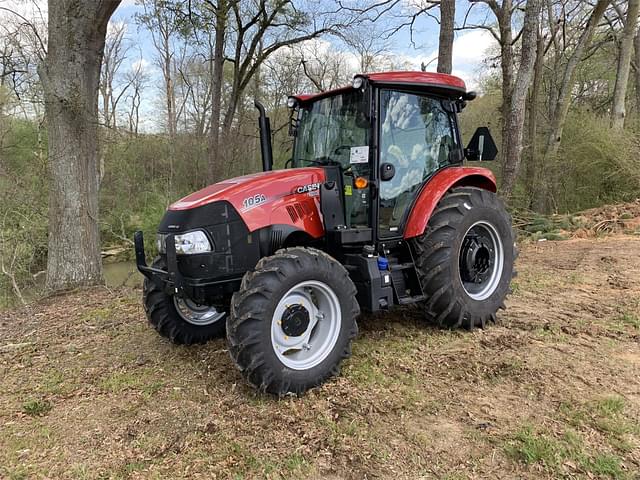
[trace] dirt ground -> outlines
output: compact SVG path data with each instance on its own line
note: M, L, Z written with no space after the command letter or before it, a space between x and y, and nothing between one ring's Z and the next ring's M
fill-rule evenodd
M276 399L254 393L243 381L231 363L223 340L188 348L172 346L147 326L138 291L96 289L48 299L26 310L0 311L0 478L294 478L337 479L410 478L475 479L498 478L640 478L640 236L618 235L602 238L524 244L507 310L499 314L499 325L473 332L444 331L424 324L416 308L359 319L361 333L341 376L299 398Z

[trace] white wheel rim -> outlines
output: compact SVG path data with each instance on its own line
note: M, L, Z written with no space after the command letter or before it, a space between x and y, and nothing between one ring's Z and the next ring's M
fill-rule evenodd
M333 350L339 337L341 325L341 310L339 300L333 290L323 282L313 280L299 283L289 290L281 299L275 309L272 318L271 335L272 347L278 358L286 367L295 370L307 370L316 366L326 359ZM297 335L291 335L292 311L297 311L302 318L308 315L308 322L305 329ZM304 324L295 323L296 328L303 328Z
M212 306L198 304L190 299L174 296L174 305L179 316L188 323L198 326L204 326L212 324L224 318L226 312L221 312Z
M487 221L479 221L470 226L465 235L459 253L460 281L466 293L474 300L481 301L490 297L499 286L504 266L504 250L502 240L495 227ZM481 273L468 264L484 264L485 259L489 265L488 270ZM479 242L480 246L476 245L469 247L469 242ZM471 253L469 248L477 248L476 254ZM478 260L482 256L482 261Z

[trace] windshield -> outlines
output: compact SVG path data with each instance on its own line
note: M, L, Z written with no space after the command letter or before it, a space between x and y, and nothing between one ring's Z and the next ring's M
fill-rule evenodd
M368 151L370 128L368 101L368 96L357 90L353 90L342 94L329 97L319 100L301 110L294 153L294 167L300 167L338 163L345 168L357 163L368 164Z

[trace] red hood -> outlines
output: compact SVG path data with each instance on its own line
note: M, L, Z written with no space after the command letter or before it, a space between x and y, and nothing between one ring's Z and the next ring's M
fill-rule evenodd
M320 210L319 200L320 186L325 179L324 169L316 167L309 167L257 173L226 180L209 186L185 197L169 206L169 210L186 210L196 208L217 201L227 201L237 210L251 233L261 228L276 225L287 225L307 233L314 238L322 237L324 231Z
M261 172L242 176L222 181L208 186L185 197L170 205L168 210L184 210L198 207L216 201L225 200L233 203L239 196L245 198L251 195L260 193L270 196L282 197L291 193L293 188L324 180L324 172L322 168L314 167L302 168ZM240 208L243 202L240 198Z

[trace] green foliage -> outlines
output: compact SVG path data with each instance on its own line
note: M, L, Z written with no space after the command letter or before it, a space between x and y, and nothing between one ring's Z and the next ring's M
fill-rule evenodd
M41 416L45 415L52 409L52 405L49 401L42 399L32 399L27 401L23 405L23 410L27 415L34 416Z
M163 136L145 135L137 137L122 137L110 139L105 148L105 173L101 186L100 206L101 210L101 233L103 245L107 246L127 244L136 230L142 230L145 235L146 249L150 256L155 254L155 234L157 227L168 205L181 197L206 185L207 164L205 140L187 136L177 137L173 143ZM125 257L133 258L133 250L128 247Z
M640 140L628 131L613 131L609 126L608 118L600 117L588 111L574 111L568 118L558 158L549 168L547 181L551 184L557 210L561 212L578 211L606 204L631 200L637 197L640 186Z
M0 268L0 305L13 303L14 299L10 275L20 284L33 286L35 282L32 275L44 269L46 264L47 236L47 210L48 188L46 171L46 134L37 125L24 121L8 120L0 116L0 131L5 132L0 137L0 157L2 161L0 170L0 196Z

